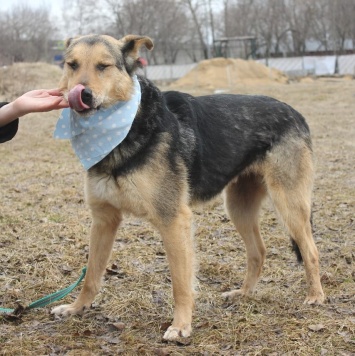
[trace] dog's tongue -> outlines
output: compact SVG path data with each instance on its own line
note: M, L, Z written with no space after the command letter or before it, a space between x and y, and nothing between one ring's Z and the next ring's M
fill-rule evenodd
M90 107L82 101L81 96L82 91L86 88L81 84L79 84L75 86L75 87L71 89L68 96L68 100L70 108L80 112L86 109L89 109Z

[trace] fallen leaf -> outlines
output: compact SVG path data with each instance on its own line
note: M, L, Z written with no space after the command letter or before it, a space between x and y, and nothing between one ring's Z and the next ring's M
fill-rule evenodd
M116 323L110 323L109 325L112 329L116 330L121 331L125 329L125 324L122 322L118 322Z
M71 273L73 269L70 267L66 265L64 265L63 264L62 269L63 274L69 274Z
M164 332L173 324L170 322L163 322L162 324L161 322L160 329L160 330Z
M123 278L125 277L125 273L119 270L119 268L116 264L112 264L111 268L106 268L106 273L108 276L113 275L120 277L118 278Z
M205 322L202 322L196 325L197 330L198 329L202 328L206 328L210 326L208 325L210 325L208 321L203 321Z
M326 328L324 326L323 324L315 324L313 325L309 325L308 327L310 330L315 332L320 331Z
M83 335L86 336L91 336L92 334L92 332L91 331L87 329L88 330L84 330Z
M117 337L115 338L111 338L107 339L107 342L111 344L119 344L121 342L119 338Z
M180 337L182 338L178 338L176 341L176 344L179 346L186 346L190 345L192 341L191 338L186 338Z
M158 356L165 356L170 355L171 352L166 348L162 348L158 349L154 349L154 354Z

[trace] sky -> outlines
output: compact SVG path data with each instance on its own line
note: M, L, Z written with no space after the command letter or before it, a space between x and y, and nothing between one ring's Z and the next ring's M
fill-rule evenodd
M51 13L51 14L55 15L57 14L61 14L63 5L63 0L1 0L0 3L0 11L6 11L12 8L12 6L16 5L17 4L25 4L31 7L35 8L46 7L50 9Z

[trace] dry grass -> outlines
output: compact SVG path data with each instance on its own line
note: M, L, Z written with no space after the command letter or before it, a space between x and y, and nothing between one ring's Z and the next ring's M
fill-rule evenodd
M241 284L244 275L245 255L243 243L226 217L219 200L205 208L196 211L196 245L199 262L197 303L193 323L194 333L185 346L161 342L162 331L172 314L172 300L169 274L162 244L158 235L149 225L131 217L126 220L117 237L112 258L113 272L106 275L104 285L91 310L81 317L58 320L49 314L50 307L25 313L17 322L0 317L0 355L155 355L353 355L355 351L354 272L355 257L354 188L355 147L354 143L355 81L329 80L324 79L308 83L236 88L236 92L259 93L273 96L291 104L306 116L312 130L318 171L314 193L314 235L321 254L322 280L327 299L323 306L307 306L302 304L306 291L304 268L296 264L287 236L267 203L262 216L262 232L268 248L267 260L257 293L253 298L240 299L233 305L225 305L220 293ZM0 306L13 307L19 299L23 305L68 285L77 279L88 257L87 236L90 223L89 213L83 201L83 171L68 142L53 140L52 134L58 113L32 115L21 119L20 132L14 140L0 146L1 165L0 178ZM69 302L78 294L77 289L64 301ZM33 87L41 87L42 83L34 82Z
M38 62L36 63L16 63L11 66L0 67L0 96L2 100L11 100L27 91L34 89L34 85L38 85L36 89L56 87L61 75L61 70L58 66L45 63Z

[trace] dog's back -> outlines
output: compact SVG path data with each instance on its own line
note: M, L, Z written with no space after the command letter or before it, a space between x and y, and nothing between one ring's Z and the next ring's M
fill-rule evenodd
M265 160L267 153L272 151L274 147L282 145L284 152L292 150L296 141L311 149L311 140L308 126L302 115L286 104L269 97L261 96L233 95L229 94L194 97L184 93L170 91L163 94L168 109L174 116L178 123L180 138L179 150L189 169L189 177L191 185L191 194L195 200L208 200L218 193L234 178L252 164L261 163Z

